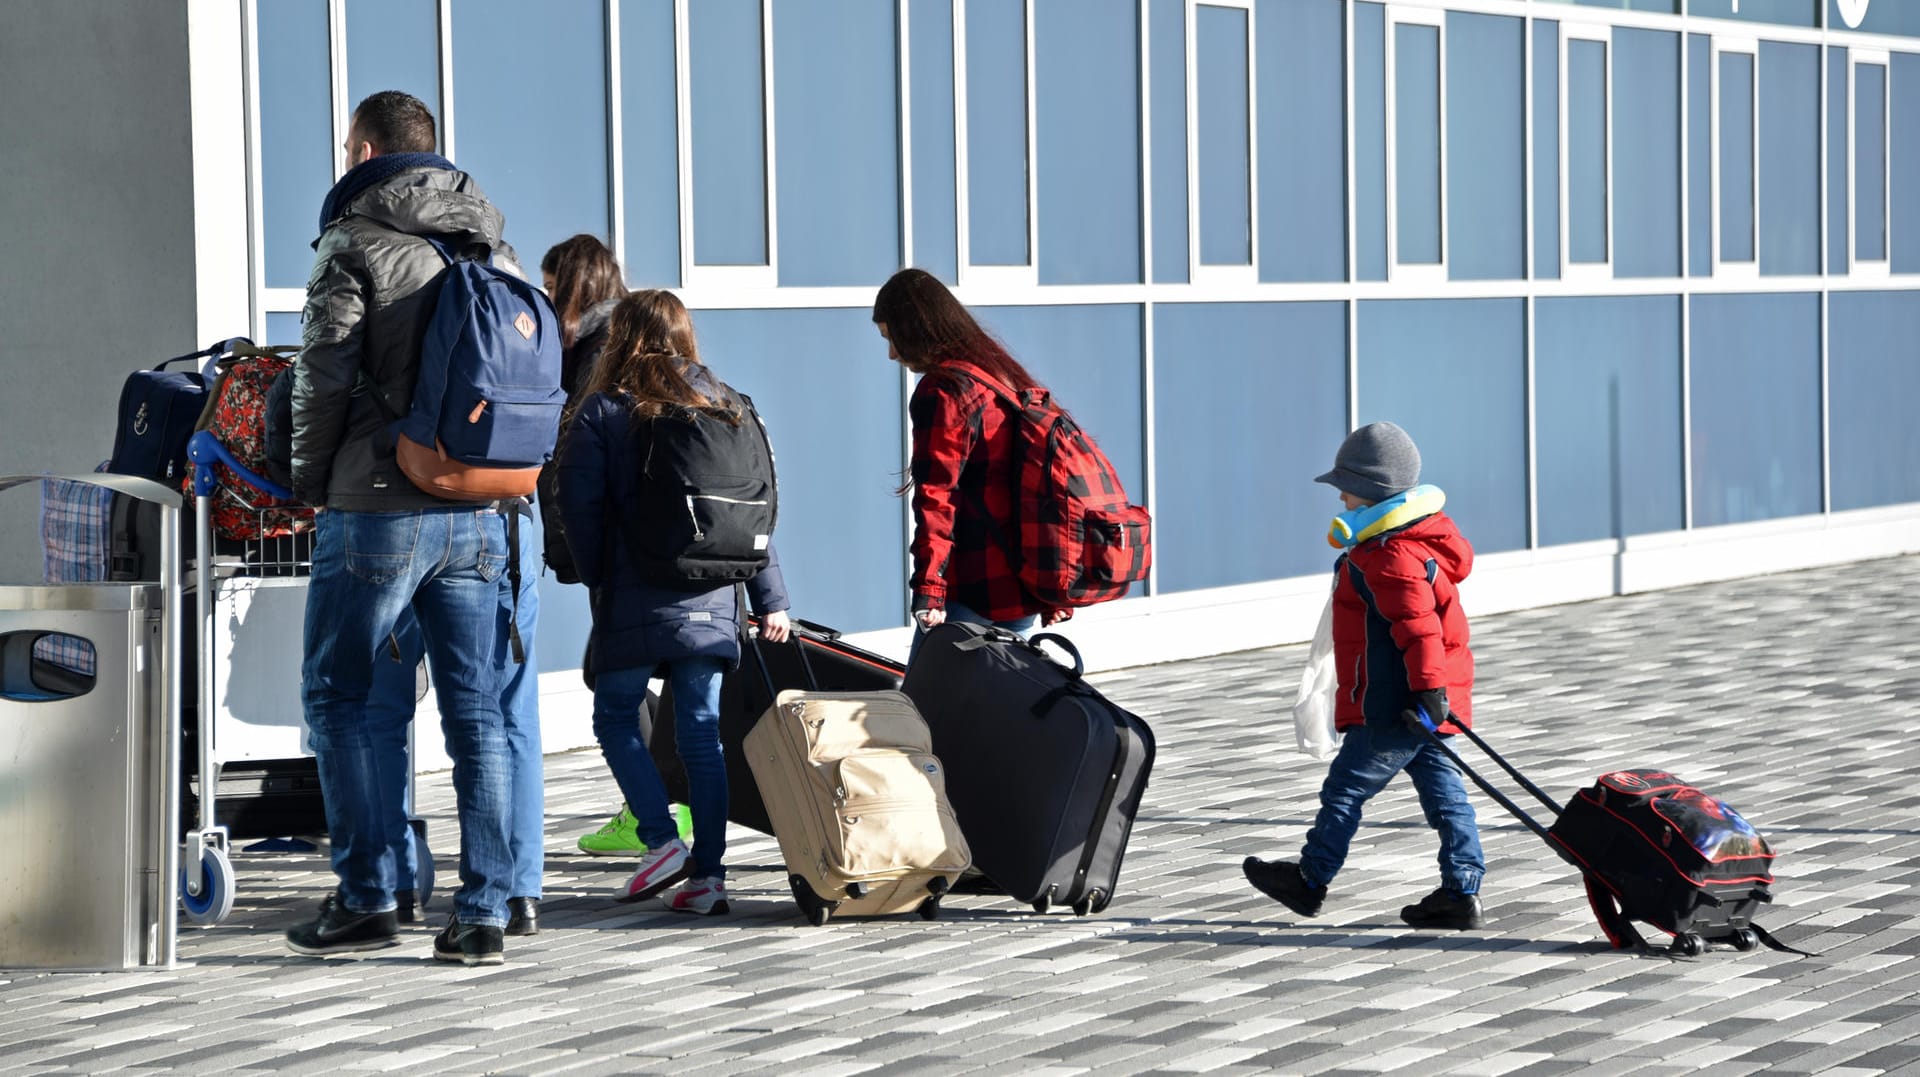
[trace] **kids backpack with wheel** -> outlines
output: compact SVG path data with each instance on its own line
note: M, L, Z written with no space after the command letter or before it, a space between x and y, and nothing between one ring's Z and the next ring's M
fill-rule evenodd
M674 407L648 421L648 440L634 503L624 508L621 524L634 564L653 584L700 592L750 579L770 562L770 539L777 521L778 499L773 454L767 432L750 398L723 385L719 389L727 407L712 409Z
M1019 442L1017 512L1013 536L1007 535L989 513L982 513L999 544L1013 563L1020 583L1033 598L1052 608L1082 607L1125 596L1132 584L1147 579L1152 557L1150 519L1147 509L1130 503L1111 461L1043 388L1034 387L1018 393L976 370L969 374L1000 397L1013 410Z
M565 395L561 381L561 325L546 295L527 281L493 264L491 249L481 261L463 258L439 238L424 237L447 264L423 341L420 366L409 412L393 425L396 463L422 491L453 501L480 502L535 494L538 473L554 452Z

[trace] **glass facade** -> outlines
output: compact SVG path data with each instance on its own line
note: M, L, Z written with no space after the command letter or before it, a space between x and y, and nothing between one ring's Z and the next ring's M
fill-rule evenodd
M446 144L507 215L507 237L529 263L567 234L591 231L615 243L632 284L680 288L717 370L758 402L781 450L783 559L801 613L852 632L905 624L905 382L869 322L874 288L903 263L925 267L947 282L1106 448L1133 497L1155 510L1156 570L1147 597L1320 575L1331 492L1312 483L1352 424L1391 418L1411 431L1464 531L1485 554L1920 502L1920 445L1901 411L1919 388L1902 344L1920 331L1920 15L1875 2L1857 27L1829 0L1454 0L1434 7L1353 0L551 0L532 19L518 0L249 0L253 99L255 328L272 341L295 339L318 205L340 168L337 127L358 98L387 87L415 93L443 116ZM540 652L553 669L574 665L580 616L554 616ZM549 586L548 611L578 607L576 589Z

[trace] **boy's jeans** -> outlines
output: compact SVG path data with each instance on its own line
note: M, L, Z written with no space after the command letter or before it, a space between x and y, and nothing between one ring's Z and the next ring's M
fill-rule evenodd
M1474 811L1454 763L1422 735L1402 727L1361 726L1346 732L1321 789L1322 805L1301 856L1301 873L1313 887L1326 887L1341 869L1359 824L1363 805L1404 769L1412 781L1429 824L1439 832L1441 843L1438 859L1443 887L1464 894L1477 894L1485 868Z
M727 661L716 657L691 657L664 663L665 675L673 690L676 745L687 774L694 833L692 877L723 880L729 790L719 731L719 695ZM646 702L651 669L638 667L595 674L593 729L607 763L637 823L637 834L650 850L679 837L661 778L639 732L638 711Z
M411 605L423 630L453 773L461 832L460 889L453 902L462 923L503 926L513 862L509 850L509 768L494 650L506 545L504 520L491 509L452 508L392 513L326 511L318 515L306 614L302 693L319 769L336 872L346 909L361 913L391 910L400 874L393 850L405 848L406 807L387 779L397 771L389 757L405 740L398 710L368 707L374 669L404 611Z

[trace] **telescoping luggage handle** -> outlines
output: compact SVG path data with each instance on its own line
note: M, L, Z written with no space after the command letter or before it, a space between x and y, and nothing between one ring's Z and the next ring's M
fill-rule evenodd
M744 647L751 649L770 707L778 702L778 690L773 681L759 643L758 631L749 627L746 588L744 583L737 583L735 587L737 603L737 622ZM802 640L803 634L809 633L828 639L838 638L838 633L806 621L795 621L789 639L798 654L807 691L819 691L819 684Z

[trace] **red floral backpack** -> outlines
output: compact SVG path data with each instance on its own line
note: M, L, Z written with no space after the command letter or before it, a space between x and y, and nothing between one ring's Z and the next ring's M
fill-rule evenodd
M194 442L205 432L226 452L194 452L190 441L190 463L182 488L191 505L198 469L211 468L214 484L211 513L214 531L221 538L240 540L283 538L312 528L313 509L297 505L288 492L267 480L266 399L274 378L291 368L299 346L259 347L245 341L218 362L205 407L195 428Z

